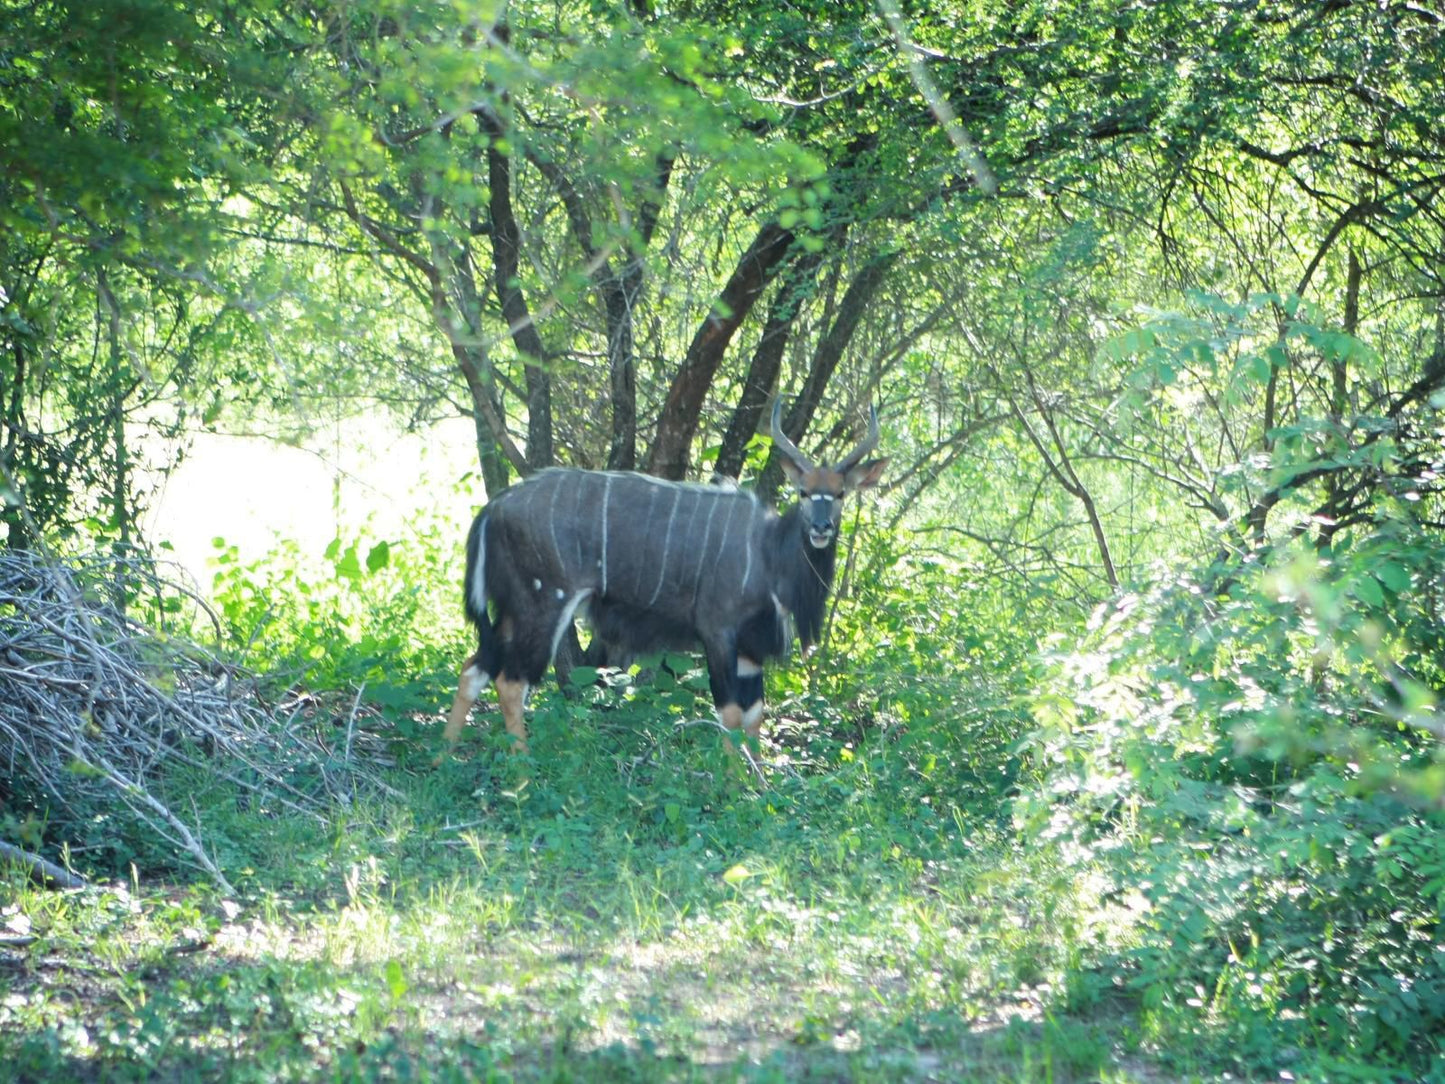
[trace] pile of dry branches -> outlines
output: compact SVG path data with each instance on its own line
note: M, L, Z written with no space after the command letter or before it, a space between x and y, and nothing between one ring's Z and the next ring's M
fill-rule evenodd
M0 550L0 769L12 794L24 789L50 806L82 817L95 809L123 810L208 872L228 892L231 886L205 846L195 818L164 799L159 770L163 765L195 767L203 779L225 780L271 807L321 818L331 785L354 787L353 765L337 765L334 754L278 721L259 696L253 679L188 638L146 625L132 616L137 596L183 603L182 625L189 633L192 617L209 618L219 637L219 623L193 591L159 574L150 562L106 556L61 563L31 553ZM54 867L36 872L54 878Z

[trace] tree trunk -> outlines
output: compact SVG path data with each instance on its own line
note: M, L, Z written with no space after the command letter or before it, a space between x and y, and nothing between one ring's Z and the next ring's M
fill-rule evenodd
M533 320L520 281L521 233L512 207L510 159L493 147L488 149L491 231L497 297L513 341L524 360L528 417L527 464L531 471L552 465L554 459L551 405L551 377L547 367L547 352Z
M1336 432L1342 439L1346 439L1345 413L1348 405L1348 370L1346 358L1338 353L1330 361L1330 417ZM1358 335L1359 315L1359 299L1363 271L1357 252L1352 246L1348 252L1346 290L1343 319L1345 332L1352 336ZM1321 519L1318 535L1320 546L1329 545L1337 527L1335 521L1344 488L1342 479L1336 474L1329 474L1325 482L1326 496L1324 507L1329 510Z
M846 291L833 322L815 351L801 392L786 414L783 426L784 433L799 447L822 400L825 391L864 314L883 283L896 255L884 254L866 263ZM782 483L781 456L774 450L758 482L757 489L763 500L773 501Z
M650 453L647 470L661 477L676 480L684 478L688 469L691 442L696 433L704 400L733 336L779 268L794 239L793 233L770 221L763 226L749 249L744 253L715 304L699 328L671 384L660 416L656 439Z
M23 414L24 402L23 395L27 355L19 336L14 336L11 343L15 368L9 401L4 417L0 419L0 430L3 430L4 442L0 449L0 487L12 487L16 490L13 500L0 499L0 526L6 528L3 543L16 550L26 548L30 543L22 512L20 482L15 476L16 452L24 422Z
M636 468L636 369L634 320L633 315L642 292L645 265L642 256L650 242L660 218L662 196L669 182L674 162L670 156L663 155L658 157L657 196L643 201L638 216L638 232L642 241L641 251L630 252L626 266L609 281L607 297L612 424L612 433L608 457L608 468L630 470Z
M803 251L785 270L780 288L772 303L760 338L751 360L739 401L724 436L715 469L718 474L733 478L739 477L743 467L748 443L756 432L768 402L774 393L785 350L804 302L813 287L817 270L822 260L822 253Z

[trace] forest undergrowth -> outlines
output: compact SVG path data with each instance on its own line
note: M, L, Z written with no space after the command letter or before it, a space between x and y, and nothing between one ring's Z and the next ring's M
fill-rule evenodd
M1407 1080L1439 1074L1441 849L1425 694L1409 696L1435 648L1413 587L1434 582L1443 551L1395 530L1324 569L1299 556L1204 585L1186 576L1098 611L1088 627L1043 646L1020 631L1036 618L949 566L904 560L876 539L821 651L774 671L761 780L726 750L707 710L705 673L691 656L654 657L627 671L576 670L566 694L549 686L532 698L530 754L514 754L491 711L481 710L457 749L440 748L438 719L465 642L438 637L429 544L332 548L328 573L310 580L290 558L243 568L223 551L215 590L224 651L249 674L288 733L310 735L306 757L355 769L315 816L301 817L222 749L158 760L147 785L189 824L225 880L93 789L59 806L17 776L7 794L8 835L48 851L63 843L88 886L57 893L6 866L0 1052L22 1079L669 1080ZM1374 653L1319 657L1358 621L1378 624ZM1351 729L1344 712L1378 711L1395 688L1394 724Z

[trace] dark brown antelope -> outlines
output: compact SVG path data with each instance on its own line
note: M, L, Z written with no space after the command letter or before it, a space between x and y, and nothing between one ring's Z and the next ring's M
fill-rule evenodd
M780 430L780 403L775 403L770 431L798 500L780 517L747 492L720 486L669 482L638 473L548 469L497 495L474 520L468 537L464 597L466 615L478 630L478 650L465 664L444 733L454 743L487 681L494 681L506 729L522 751L527 747L522 705L527 689L540 681L567 628L585 602L596 640L613 662L662 647L685 648L700 644L705 652L714 704L723 727L758 737L763 711L762 663L787 652L790 619L805 649L818 639L833 574L844 496L877 483L887 459L862 461L880 439L876 412L870 408L868 434L856 449L836 465L813 465Z

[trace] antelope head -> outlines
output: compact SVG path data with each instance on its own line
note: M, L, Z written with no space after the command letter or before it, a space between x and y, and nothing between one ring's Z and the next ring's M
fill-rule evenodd
M863 460L877 445L880 433L875 408L870 405L868 431L861 443L848 455L834 465L814 465L781 430L781 398L775 400L771 421L771 434L775 447L781 452L783 472L798 493L801 520L809 543L816 549L824 549L835 543L842 520L842 502L847 493L875 485L887 463L887 459Z

